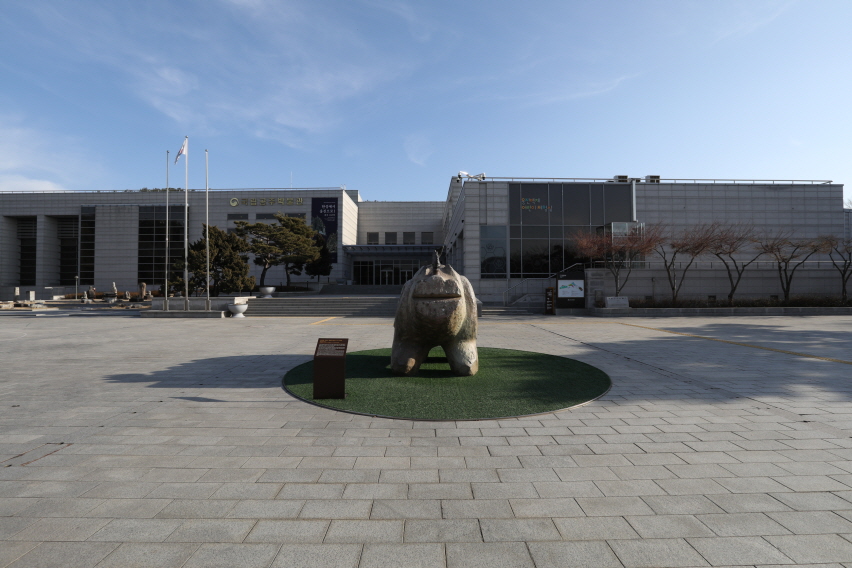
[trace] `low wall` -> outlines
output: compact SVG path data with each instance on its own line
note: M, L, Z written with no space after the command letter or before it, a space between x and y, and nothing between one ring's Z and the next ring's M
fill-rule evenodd
M797 270L792 281L791 296L802 296L841 297L841 283L839 273L829 264L821 262L818 268L808 267ZM715 296L718 302L726 300L730 288L727 273L724 269L695 268L688 271L679 295L680 299L707 300L709 296ZM671 292L666 273L663 269L634 269L620 295L632 298L662 300L671 299ZM750 268L746 270L735 295L735 299L768 299L772 296L783 297L777 270L764 267L757 269ZM613 279L609 271L595 268L586 271L587 287L587 297L594 301L595 290L601 290L604 296L615 296L615 291Z
M715 308L590 308L585 310L590 316L601 317L695 317L734 316L803 316L852 315L852 307L736 307L732 308L719 307Z
M210 298L210 309L214 311L228 311L227 304L246 304L247 300L256 296L219 296ZM202 311L206 310L206 298L189 297L189 311ZM183 311L185 304L185 298L169 298L169 311ZM152 305L151 310L164 311L164 299L155 297L152 301Z

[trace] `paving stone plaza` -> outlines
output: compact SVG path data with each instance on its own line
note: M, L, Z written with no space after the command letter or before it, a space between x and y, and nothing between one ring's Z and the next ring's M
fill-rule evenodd
M393 567L500 568L531 567L852 566L852 351L849 340L852 317L619 318L493 317L480 319L479 345L536 351L574 358L605 370L614 385L606 396L580 408L520 419L448 422L389 420L325 410L291 398L280 386L284 372L311 357L318 337L349 337L349 351L390 347L393 319L333 318L145 319L127 316L29 314L0 316L0 504L0 566L29 567Z

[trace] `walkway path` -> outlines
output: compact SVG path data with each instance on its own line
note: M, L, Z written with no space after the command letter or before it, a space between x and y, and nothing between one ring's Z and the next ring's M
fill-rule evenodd
M0 319L0 455L0 513L0 566L126 567L398 567L497 568L823 565L852 567L852 317L698 318L595 320L537 316L481 319L480 345L545 352L579 359L609 372L615 385L605 397L579 409L523 419L469 422L416 422L355 416L318 408L290 398L279 386L283 372L311 356L317 337L349 337L351 351L389 346L393 331L390 319L302 318L196 320L26 315Z

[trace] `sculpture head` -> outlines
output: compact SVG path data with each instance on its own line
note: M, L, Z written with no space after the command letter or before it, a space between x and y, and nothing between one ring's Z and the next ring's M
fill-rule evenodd
M457 336L476 337L476 301L472 286L466 278L455 271L451 266L440 264L437 251L430 265L424 266L405 285L401 295L395 323L395 327L405 336L417 336L420 341L429 341L440 344Z

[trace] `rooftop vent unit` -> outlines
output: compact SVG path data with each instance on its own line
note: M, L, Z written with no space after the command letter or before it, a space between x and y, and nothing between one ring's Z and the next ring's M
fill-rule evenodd
M655 183L659 184L661 179L659 175L646 175L645 178L645 182L648 183Z
M629 176L627 175L617 175L613 177L613 181L621 183L628 183L629 181Z

